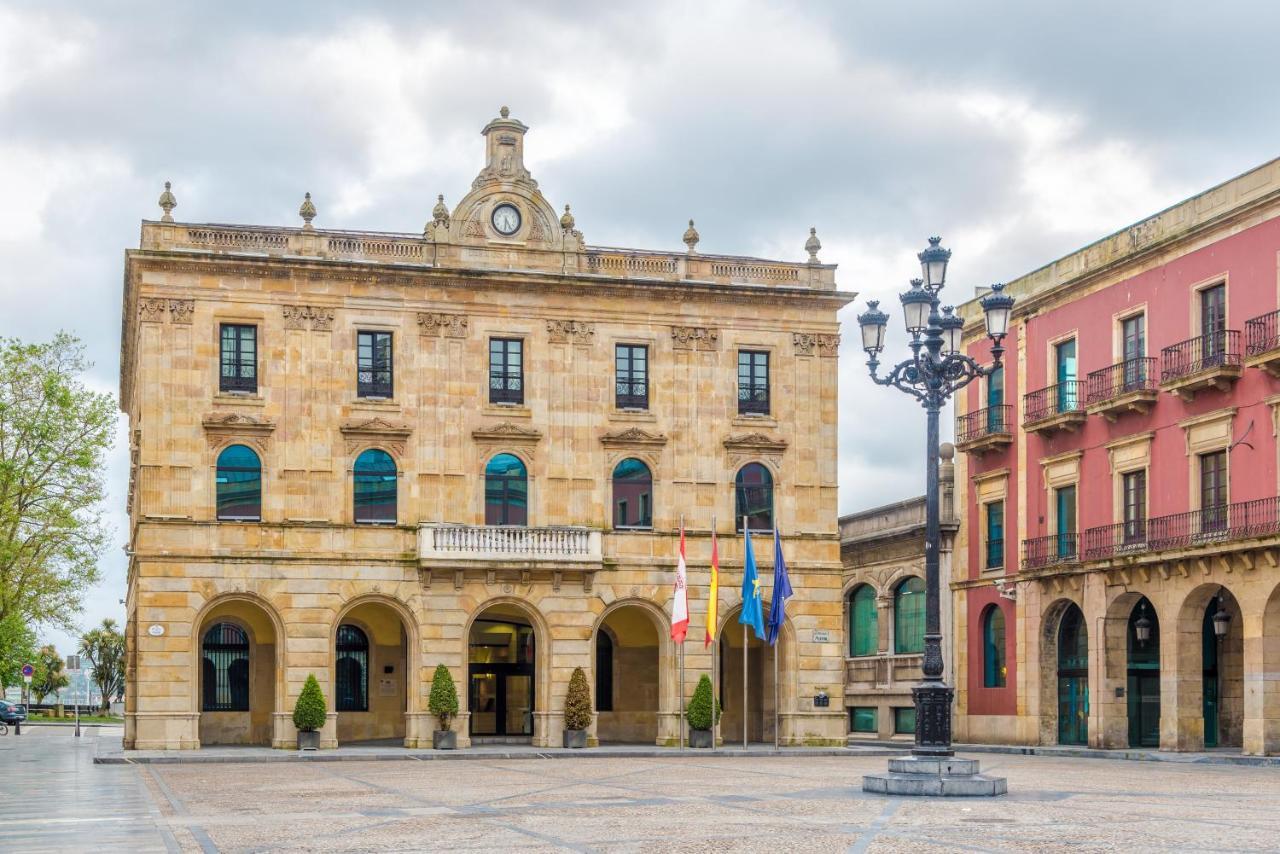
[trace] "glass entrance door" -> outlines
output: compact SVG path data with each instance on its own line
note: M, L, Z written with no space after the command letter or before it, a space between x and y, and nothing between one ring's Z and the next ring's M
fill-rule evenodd
M498 664L494 665L472 665L470 669L470 687L469 706L471 710L470 727L472 736L531 736L533 716L533 675L531 666L516 664Z

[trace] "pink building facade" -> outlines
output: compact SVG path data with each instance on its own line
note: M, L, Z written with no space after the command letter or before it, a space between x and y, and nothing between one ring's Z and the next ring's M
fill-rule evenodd
M1197 750L1219 746L1254 754L1280 752L1280 329L1280 169L1279 159L1175 206L1008 284L1017 301L1003 377L969 387L957 401L958 497L963 514L953 571L957 740ZM968 353L989 361L989 346L979 329L981 310L963 305Z

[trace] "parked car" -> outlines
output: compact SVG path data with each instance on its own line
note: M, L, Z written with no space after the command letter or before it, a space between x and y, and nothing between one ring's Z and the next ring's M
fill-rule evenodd
M27 711L24 706L0 700L0 722L11 725L27 720Z

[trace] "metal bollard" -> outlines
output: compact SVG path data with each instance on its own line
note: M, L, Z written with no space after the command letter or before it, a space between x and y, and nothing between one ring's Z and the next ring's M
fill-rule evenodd
M21 719L16 719L14 727L15 732L15 736L21 736Z

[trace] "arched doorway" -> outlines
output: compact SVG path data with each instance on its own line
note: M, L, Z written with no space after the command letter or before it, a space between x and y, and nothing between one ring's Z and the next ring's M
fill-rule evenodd
M1161 706L1160 689L1160 631L1159 622L1154 608L1146 597L1142 597L1135 605L1129 616L1127 632L1127 680L1129 747L1159 747Z
M1178 656L1178 687L1179 749L1188 750L1224 747L1241 747L1243 740L1244 693L1243 688L1243 629L1240 607L1230 591L1219 585L1206 584L1195 589L1186 597L1179 613Z
M1067 606L1060 623L1058 637L1057 685L1058 705L1058 744L1085 745L1088 741L1089 696L1088 691L1088 636L1083 614L1078 606L1072 603Z
M263 606L248 598L230 598L214 604L199 620L196 634L198 670L196 701L199 712L198 734L201 745L271 745L273 735L273 715L276 706L278 638L276 623Z
M370 600L361 602L341 613L332 638L334 662L331 694L337 717L337 739L341 743L388 741L403 742L406 736L406 714L409 709L409 630L401 614L385 601Z
M787 635L785 629L774 648L757 638L751 628L747 627L745 649L747 689L745 716L747 741L773 743L775 736L775 655L778 655L779 700L786 708L782 688L786 685ZM742 743L744 721L743 695L744 663L744 627L737 622L741 606L733 610L723 622L720 632L720 700L723 710L720 726L720 734L726 744ZM768 623L767 607L764 619Z
M468 701L470 734L473 743L530 743L533 739L537 680L537 641L534 627L527 613L515 604L499 603L484 609L471 624L468 639Z
M608 611L596 629L595 644L595 682L593 696L597 711L597 735L601 743L628 743L653 744L658 740L661 703L661 663L662 648L660 630L653 615L641 605L620 605Z

